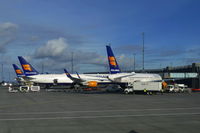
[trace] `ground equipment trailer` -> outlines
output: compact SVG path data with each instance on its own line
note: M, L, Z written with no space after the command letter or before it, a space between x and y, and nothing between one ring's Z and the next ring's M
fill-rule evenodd
M131 93L139 92L143 92L149 94L160 92L162 92L162 82L129 82L126 89L124 91L126 94Z

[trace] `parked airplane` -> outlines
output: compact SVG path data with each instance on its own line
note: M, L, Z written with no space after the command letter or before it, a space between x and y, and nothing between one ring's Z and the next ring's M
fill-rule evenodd
M121 71L114 55L112 50L110 46L106 46L108 59L109 64L110 68L110 73L111 73L108 77L108 79L121 85L122 88L125 88L128 83L131 82L162 82L162 79L160 75L156 74L139 73L131 72L132 73L127 73L121 72Z
M70 79L66 78L65 74L39 74L39 72L28 62L21 56L18 56L18 58L22 67L23 70L26 77L26 79L25 80L32 83L33 84L46 84L47 86L51 85L55 85L60 84L58 85L65 84L70 83L70 84L72 83Z
M65 75L65 73L61 74L39 74L37 70L21 56L18 56L18 58L19 60L25 75L26 75L25 81L26 80L34 84L42 84L47 86L56 85L65 85L73 87L74 85L74 81L70 78ZM82 74L78 75L76 74L72 74L73 77L78 79L80 77L86 79L85 83L83 84L89 87L93 87L98 86L98 82L97 81L101 82L108 83L111 81L107 79L107 77L99 75L100 74Z

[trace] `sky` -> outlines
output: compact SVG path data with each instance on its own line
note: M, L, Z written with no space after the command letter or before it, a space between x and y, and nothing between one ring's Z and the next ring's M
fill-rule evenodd
M24 56L39 72L58 73L63 73L63 69L65 68L71 71L71 62L73 54L74 66L74 70L80 73L89 72L100 72L108 70L108 66L105 45L111 45L121 69L124 70L133 70L134 58L135 57L136 69L142 69L142 34L144 31L145 59L145 68L150 69L163 68L167 66L177 66L188 65L200 62L200 0L108 0L20 0L0 0L0 47L1 79L8 80L14 79L15 75L12 64L20 65L17 56ZM3 75L2 72L2 63L3 65Z

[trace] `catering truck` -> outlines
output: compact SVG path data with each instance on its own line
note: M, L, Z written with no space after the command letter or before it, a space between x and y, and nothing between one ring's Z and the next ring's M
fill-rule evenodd
M143 92L149 94L160 92L162 92L162 82L131 82L129 83L128 83L127 87L124 91L126 94L138 92Z

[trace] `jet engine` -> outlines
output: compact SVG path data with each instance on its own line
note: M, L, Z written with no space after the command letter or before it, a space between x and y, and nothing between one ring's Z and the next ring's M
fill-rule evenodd
M89 81L88 83L87 81L87 86L90 87L97 87L98 83L95 81Z

